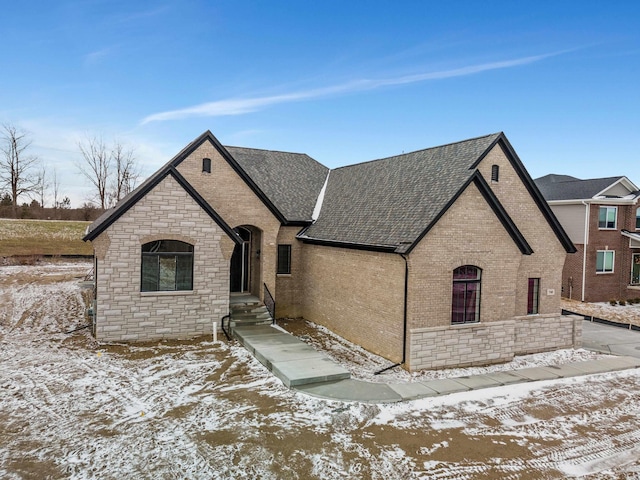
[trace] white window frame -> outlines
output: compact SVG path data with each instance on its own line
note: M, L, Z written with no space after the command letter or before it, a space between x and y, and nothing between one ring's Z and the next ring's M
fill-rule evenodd
M598 216L598 228L601 230L617 230L617 216L618 208L615 206L601 206L599 207ZM614 225L615 226L611 227L606 226L607 222L608 214L609 210L614 210L615 214ZM607 213L605 215L605 226L601 226L600 223L600 212L602 209L606 209Z
M633 282L634 278L633 273L633 268L635 264L636 260L640 262L640 253L637 253L633 252L631 258L632 258L631 267L631 272L630 285L631 285L635 286L640 285L640 283L635 283Z
M597 266L597 257L596 260L596 274L610 274L614 273L615 269L615 250L599 250L598 249L597 254L598 256L601 252L605 255L603 259L603 268L605 268L601 271L598 271ZM608 253L612 254L611 270L610 271L606 270L606 254L610 254Z
M640 208L639 206L636 210L635 222L636 228L634 229L639 230L640 230Z

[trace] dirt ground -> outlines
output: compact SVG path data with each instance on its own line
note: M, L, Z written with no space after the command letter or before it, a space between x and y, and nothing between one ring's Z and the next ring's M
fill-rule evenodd
M86 330L65 333L85 324L83 299L79 283L90 265L61 263L44 265L0 267L0 479L119 479L123 478L202 479L260 478L265 479L471 479L640 478L640 374L637 370L496 388L390 405L374 405L323 401L287 389L238 344L208 338L132 345L98 345ZM298 325L305 335L312 335L309 325Z

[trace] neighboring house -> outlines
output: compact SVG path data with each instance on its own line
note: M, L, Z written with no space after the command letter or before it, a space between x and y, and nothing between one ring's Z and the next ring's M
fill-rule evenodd
M330 170L303 154L222 146L210 132L205 132L129 195L90 226L85 238L94 244L96 263L95 335L99 341L137 341L211 333L212 323L228 313L230 292L248 292L264 300L267 287L276 301L276 317L302 317L326 326L343 337L411 370L504 362L519 354L573 346L580 341L580 321L561 315L560 294L562 268L566 254L576 250L534 184L504 134L500 133L388 158Z
M567 257L563 273L563 296L587 302L636 299L640 297L640 194L638 187L623 176L582 180L571 176L550 174L534 181L577 248L579 253Z

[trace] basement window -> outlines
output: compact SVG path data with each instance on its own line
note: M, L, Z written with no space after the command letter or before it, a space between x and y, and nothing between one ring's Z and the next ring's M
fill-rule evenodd
M193 245L184 242L173 240L159 240L142 245L141 292L164 291L188 291L193 290Z

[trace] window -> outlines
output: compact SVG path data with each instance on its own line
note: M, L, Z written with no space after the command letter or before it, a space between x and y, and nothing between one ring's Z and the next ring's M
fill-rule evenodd
M528 291L527 314L531 315L539 313L539 306L540 284L540 278L528 278Z
M159 240L142 245L142 263L141 292L160 291L180 291L193 289L193 246L184 242L173 240Z
M277 266L277 274L291 274L291 245L281 244L278 245Z
M601 229L616 229L617 207L599 207L599 220L598 227Z
M453 273L452 317L451 324L459 324L479 322L480 315L481 269L474 266L467 265L456 268Z
M636 211L636 219L635 226L636 230L640 230L640 206Z
M497 165L492 165L491 174L491 181L494 182L498 182L499 180L499 166Z
M611 250L606 250L602 251L597 251L596 266L596 273L613 273L614 267L615 251Z
M635 285L639 285L640 283L640 254L636 253L632 255L632 267L631 284Z
M209 158L203 158L202 163L202 172L205 173L211 173L211 159Z

